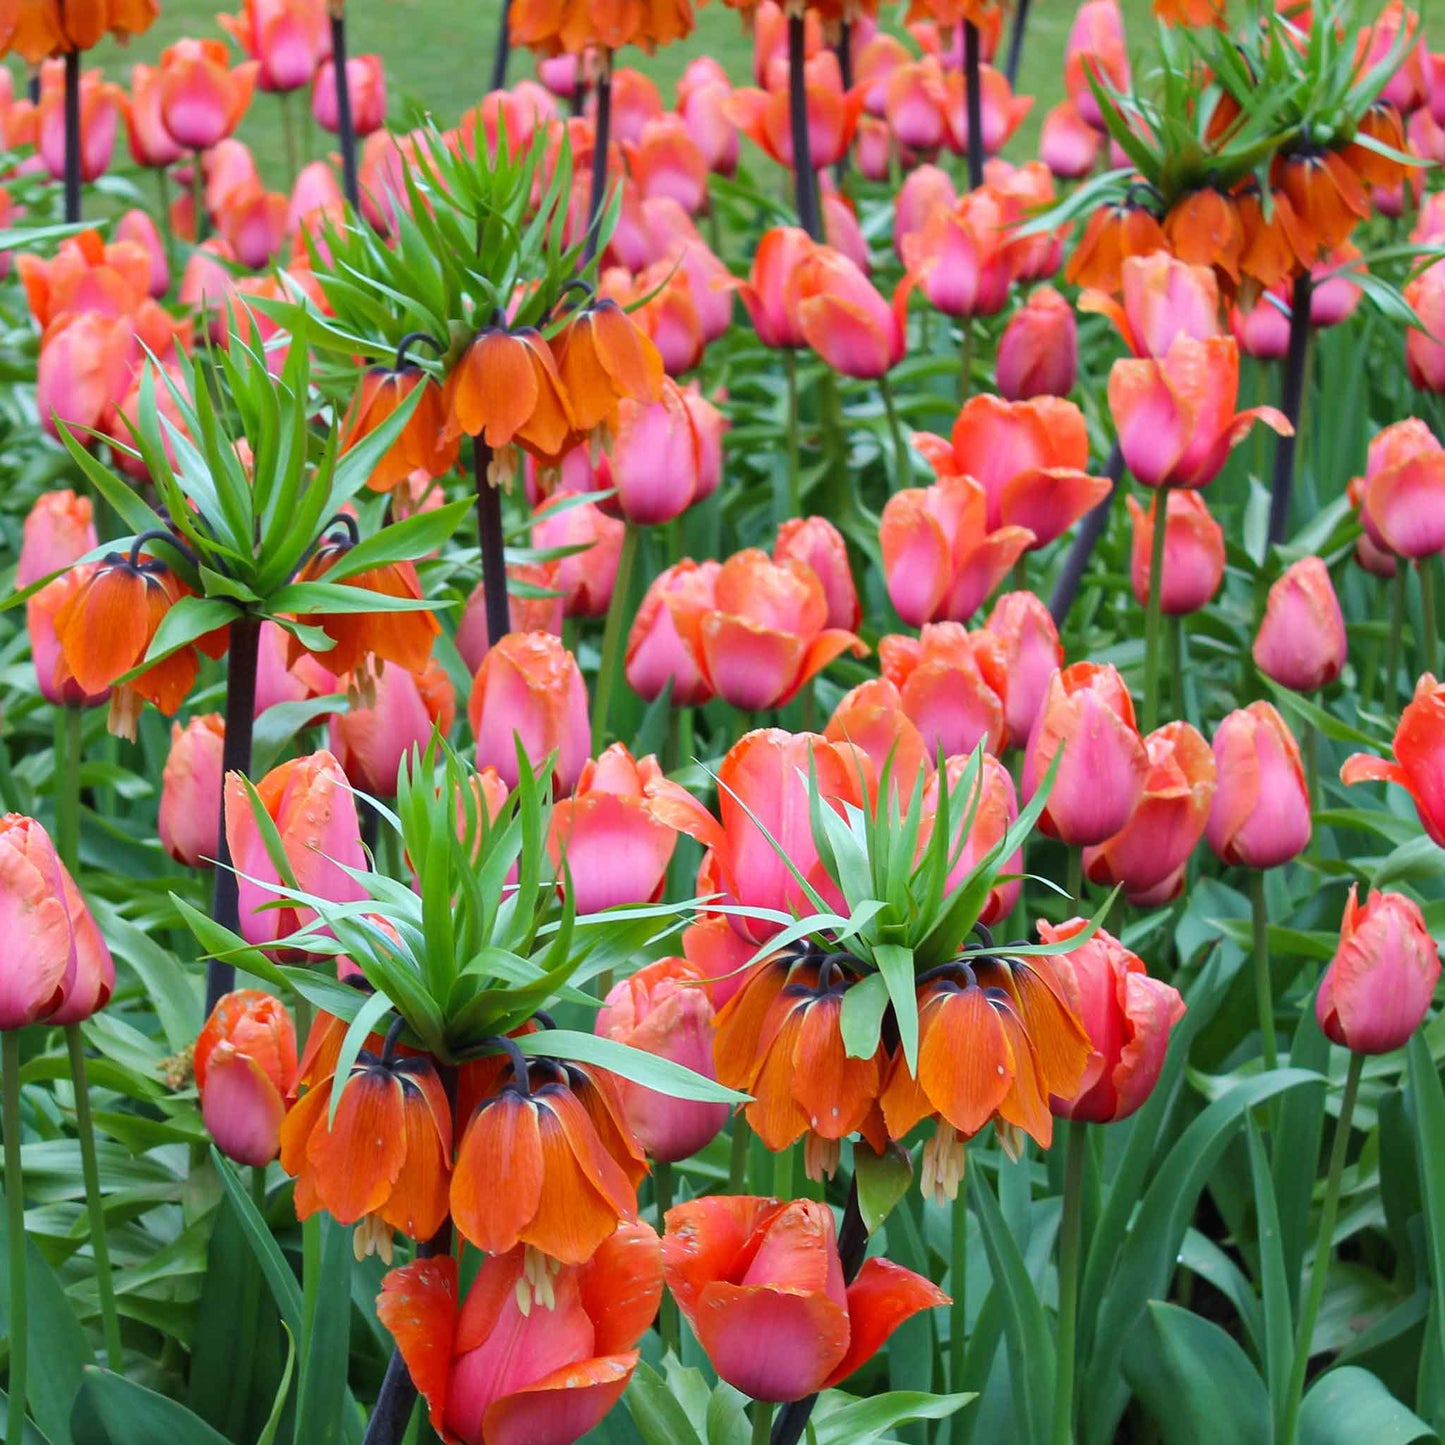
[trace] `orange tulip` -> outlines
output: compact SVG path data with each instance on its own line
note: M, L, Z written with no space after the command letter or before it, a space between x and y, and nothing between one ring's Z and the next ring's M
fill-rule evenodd
M791 558L809 567L820 580L828 606L827 626L856 632L861 620L861 609L843 536L831 522L820 516L787 519L781 524L772 555L775 563L782 564Z
M748 281L736 284L760 341L773 348L798 348L807 344L796 313L793 297L794 277L814 244L805 231L795 227L775 227L764 233L753 256Z
M1438 683L1432 674L1426 673L1420 678L1412 701L1403 710L1393 740L1394 762L1364 753L1352 755L1341 768L1341 779L1347 786L1366 781L1394 782L1405 788L1414 802L1423 829L1439 845L1445 849L1445 685Z
M160 111L162 123L176 144L186 151L205 151L232 134L247 109L260 68L256 61L247 61L231 70L227 48L223 41L182 39L162 52L159 65Z
M1080 310L1103 313L1114 323L1134 356L1163 357L1180 333L1198 340L1221 335L1219 287L1214 272L1209 266L1189 264L1162 250L1146 256L1127 256L1121 264L1122 305L1106 292L1086 292L1080 300Z
M341 447L345 452L383 425L418 388L422 394L403 429L377 463L368 481L369 489L380 492L392 491L419 469L434 478L443 476L456 466L460 444L460 435L446 435L446 413L441 389L419 366L405 365L395 370L383 367L370 367L363 375L342 424Z
M712 686L694 643L703 616L715 609L716 581L721 565L712 560L700 564L686 558L660 573L650 585L630 629L625 654L625 672L630 687L647 702L655 701L671 683L671 705L685 707L704 705L713 695Z
M833 369L854 379L871 380L881 377L903 358L906 345L905 321L907 282L900 284L890 305L853 261L828 246L817 243L804 256L792 282L791 296L799 328L805 341Z

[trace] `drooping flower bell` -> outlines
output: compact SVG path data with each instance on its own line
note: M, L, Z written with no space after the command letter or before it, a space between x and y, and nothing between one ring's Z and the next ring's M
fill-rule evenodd
M374 467L367 483L370 489L380 492L392 491L419 469L434 478L443 476L457 464L461 437L446 434L446 416L441 389L419 365L406 363L395 368L373 367L365 371L341 426L341 451L345 452L382 426L415 391L421 394L404 427Z
M663 376L662 358L653 342L614 300L601 298L572 310L551 345L558 373L578 431L588 434L609 420L621 400L650 403L660 399Z

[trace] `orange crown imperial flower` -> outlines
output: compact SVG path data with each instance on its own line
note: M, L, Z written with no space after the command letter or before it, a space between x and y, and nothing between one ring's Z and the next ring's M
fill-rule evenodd
M420 366L406 362L403 350L395 367L373 366L364 373L341 427L341 449L345 452L384 425L415 391L421 394L400 433L375 466L367 483L370 490L387 493L420 471L433 479L444 475L456 465L460 444L460 435L448 435L442 389Z
M654 343L613 299L603 298L574 310L551 345L558 370L578 431L589 432L611 419L619 401L626 399L654 404L662 397L663 361Z

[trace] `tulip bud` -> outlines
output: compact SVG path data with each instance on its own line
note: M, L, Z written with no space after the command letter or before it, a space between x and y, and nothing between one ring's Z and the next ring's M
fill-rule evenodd
M559 560L557 580L565 617L601 617L606 614L613 595L626 523L603 512L599 506L568 491L557 491L536 510L531 539L535 548L585 547Z
M1073 847L1102 843L1124 829L1142 796L1149 760L1137 729L1132 697L1115 667L1081 661L1053 674L1027 747L1022 780L1025 800L1033 798L1057 755L1060 760L1040 823L1041 830Z
M1003 666L1007 681L1005 704L1009 746L1022 748L1029 738L1053 674L1063 665L1064 653L1053 618L1044 602L1030 590L1000 595L988 617L984 629L998 639L1003 649Z
M290 1014L278 999L259 990L235 990L218 1000L197 1041L194 1052L194 1069L204 1123L223 1154L239 1163L263 1168L278 1156L280 1127L286 1112L286 1100L294 1088L297 1069L296 1035Z
M1171 489L1163 494L1167 499L1161 610L1168 615L1185 615L1200 610L1214 597L1223 579L1226 558L1223 533L1198 492ZM1140 606L1148 606L1155 522L1160 494L1155 492L1147 512L1131 494L1126 500L1133 527L1131 554L1131 585Z
M68 490L42 493L33 504L24 522L21 547L14 582L16 589L23 589L44 577L71 565L98 546L91 500Z
M476 766L492 766L510 789L516 787L519 778L517 749L518 741L533 768L539 768L552 753L556 788L563 793L572 791L589 757L591 738L586 685L572 653L550 634L542 632L513 633L504 636L490 649L476 675L468 705L468 719L476 740Z
M712 1045L713 1006L702 973L686 959L673 957L649 964L612 987L596 1020L597 1034L685 1066L708 1079L716 1079ZM651 1158L671 1162L687 1158L706 1146L726 1126L728 1105L680 1100L621 1078L617 1083L628 1125Z
M780 564L790 557L810 567L821 582L828 606L826 627L855 631L861 622L861 610L844 540L837 528L825 518L817 516L802 518L790 518L782 524L773 552L773 561Z
M222 764L225 726L221 714L209 714L192 718L183 729L179 722L172 724L171 747L164 769L158 820L160 839L168 854L176 861L191 867L212 867L217 857L222 784Z
M1280 685L1298 692L1314 692L1339 677L1347 658L1348 645L1343 615L1325 562L1312 555L1292 564L1270 588L1264 616L1253 646L1253 660L1262 673Z
M445 739L455 718L455 693L449 677L435 658L418 674L391 663L383 665L375 680L375 700L369 707L353 707L345 713L332 713L327 727L331 748L352 786L384 800L396 796L401 763L416 749L425 750L436 730Z
M697 494L700 462L700 442L690 411L679 389L672 383L665 384L660 401L640 402L625 397L618 405L616 425L605 468L599 468L599 486L617 490L609 504L635 525L654 525L672 520L691 506Z
M1145 1103L1157 1083L1166 1055L1171 1031L1186 1011L1183 999L1172 986L1148 975L1143 961L1102 928L1075 950L1045 957L1070 1009L1082 1022L1094 1050L1080 1090L1072 1100L1051 1098L1051 1109L1058 1117L1103 1124L1128 1117ZM1040 921L1039 935L1044 944L1056 944L1084 931L1088 920L1076 917L1058 926Z
M999 342L996 367L998 390L1007 400L1018 401L1041 395L1065 396L1073 389L1077 374L1077 326L1072 306L1052 287L1042 286L1031 293L1025 305L1011 317Z
M1316 997L1316 1015L1322 1031L1334 1042L1360 1054L1385 1054L1405 1045L1427 1015L1442 968L1439 953L1418 905L1403 894L1371 892L1363 906L1358 903L1356 886L1352 886L1342 922L1339 946L1322 979Z
M1225 863L1258 869L1278 866L1297 856L1309 843L1312 827L1310 803L1298 744L1278 711L1269 702L1258 701L1223 718L1212 743L1216 766L1217 785L1205 832L1211 848Z

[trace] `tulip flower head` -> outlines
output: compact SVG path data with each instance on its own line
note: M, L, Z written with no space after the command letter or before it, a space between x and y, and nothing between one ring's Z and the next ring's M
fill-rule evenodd
M1278 866L1297 856L1308 845L1312 830L1311 807L1298 742L1278 712L1269 702L1258 701L1225 717L1216 730L1212 745L1216 764L1216 789L1205 831L1211 848L1225 863L1259 869Z
M1153 543L1160 498L1164 498L1166 531L1160 607L1165 615L1185 615L1202 609L1216 595L1224 577L1226 554L1223 530L1211 515L1202 496L1197 492L1172 489L1155 493L1147 510L1131 495L1125 497L1132 523L1131 586L1138 603L1148 607Z
M619 1226L584 1264L537 1273L523 1247L484 1259L464 1302L459 1301L457 1261L450 1255L421 1259L387 1273L377 1305L378 1319L389 1329L428 1409L431 1425L448 1445L487 1445L498 1440L570 1442L591 1431L619 1400L640 1357L636 1345L654 1319L663 1293L660 1241L650 1226L640 1221Z
M287 1100L294 1088L297 1070L296 1032L290 1014L277 998L257 990L239 990L223 996L213 1009L197 1041L194 1053L194 1069L204 1123L222 1152L237 1162L262 1168L277 1157Z
M1165 358L1178 335L1201 341L1221 335L1219 290L1215 274L1209 267L1186 264L1164 249L1145 256L1128 256L1121 262L1122 304L1105 292L1087 292L1080 300L1080 310L1103 313L1112 321L1135 357Z
M1393 740L1394 762L1368 754L1353 754L1341 768L1341 780L1348 785L1366 781L1391 781L1404 787L1412 797L1423 829L1439 845L1445 848L1445 687L1428 672L1419 679L1414 697L1402 712Z
M997 358L997 385L1002 396L1011 401L1025 401L1042 396L1065 397L1073 389L1077 375L1078 356L1077 327L1072 306L1052 287L1041 286L1032 291L1024 305L1010 319L999 342Z
M193 717L184 728L178 723L172 724L171 747L164 768L158 816L158 828L162 845L173 859L190 867L212 867L217 856L222 789L222 760L224 748L224 720L218 713Z
M874 1354L901 1323L923 1310L948 1303L948 1298L928 1280L881 1258L866 1259L853 1282L845 1284L832 1214L826 1205L807 1200L782 1203L765 1197L709 1196L678 1205L668 1212L662 1249L667 1283L719 1377L755 1399L791 1402L842 1382Z
M161 121L175 144L185 151L206 151L233 133L249 105L260 67L257 61L247 61L231 70L226 46L222 41L182 39L162 52L159 67L159 104Z
M330 37L325 0L246 0L239 15L217 15L220 24L259 67L255 84L265 92L282 93L298 90L310 83L319 63L330 55Z
M1253 658L1260 671L1279 685L1300 692L1314 692L1338 679L1347 659L1348 645L1343 614L1328 570L1321 558L1310 556L1293 563L1270 588L1263 617L1253 647Z
M1064 652L1055 623L1045 603L1032 591L1010 592L998 598L985 623L985 629L997 639L1001 647L1007 682L1005 702L1009 746L1022 748L1028 741L1054 672L1063 665Z
M1334 1042L1360 1054L1383 1054L1404 1046L1426 1018L1441 971L1440 955L1417 904L1403 894L1371 892L1362 906L1359 902L1357 885L1352 885L1343 916L1339 945L1316 993L1316 1015L1322 1031Z
M1372 544L1388 552L1417 560L1428 559L1445 547L1445 449L1424 421L1410 417L1383 429L1370 443L1365 474L1351 486L1357 490L1362 525Z
M14 580L17 589L22 589L47 576L71 565L98 546L91 499L67 489L40 494L24 520L20 553Z
M989 753L1000 753L1007 737L1006 704L1008 681L1002 645L986 628L970 635L959 622L926 623L917 639L900 635L885 636L878 644L882 674L898 688L903 711L919 730L928 757L970 754L981 743Z

